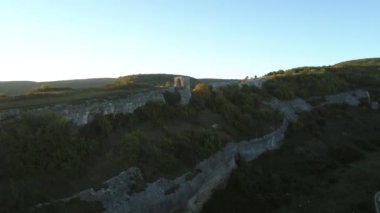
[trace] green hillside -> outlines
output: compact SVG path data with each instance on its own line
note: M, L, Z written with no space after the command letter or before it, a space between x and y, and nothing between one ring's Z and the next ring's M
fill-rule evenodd
M5 94L9 96L14 96L24 94L29 91L34 87L38 85L38 83L37 82L29 81L0 81L0 92Z
M345 106L332 106L325 108L320 108L301 116L300 120L290 126L286 134L284 144L280 149L268 152L251 162L239 162L239 167L232 174L225 189L216 191L212 197L204 207L203 213L228 213L232 212L269 213L282 213L305 212L312 213L329 212L342 213L351 212L364 213L375 212L373 200L374 195L380 188L380 133L378 123L380 119L380 111L376 111L366 108L353 108Z
M15 108L21 108L36 107L44 105L64 103L77 103L85 100L107 98L119 98L128 96L128 95L143 91L173 86L175 75L167 74L140 74L138 75L133 75L123 76L116 79L109 78L101 79L94 79L72 80L48 82L0 82L0 92L1 96L0 105L0 110ZM190 82L192 86L199 81L193 78L190 78Z
M380 66L380 58L366 58L368 59L364 59L352 60L343 62L335 64L334 66L336 67L353 66Z
M123 76L116 79L110 84L107 85L107 88L111 89L132 88L143 88L164 87L172 87L174 84L174 77L178 76L180 75L166 74L135 74L137 75L133 75ZM190 78L190 82L192 86L193 85L197 82L199 81L194 78Z
M353 61L340 63L340 65L316 67L301 67L283 71L271 72L265 76L269 79L263 84L263 89L270 94L281 99L290 99L298 97L323 96L339 92L356 89L372 89L380 87L380 66L374 63L380 59L364 59ZM364 64L361 66L355 66L358 64Z
M28 94L33 88L37 88L42 85L46 85L50 87L61 88L84 89L94 88L95 89L117 89L140 88L147 88L168 87L173 86L174 82L174 77L179 75L167 74L138 74L132 75L123 76L116 78L104 78L84 79L70 80L56 81L44 82L22 81L0 81L0 93L4 94L8 96L16 96ZM194 78L190 78L191 84L193 86L199 81ZM218 79L212 79L211 82L220 80Z
M267 152L252 162L238 161L238 169L234 171L228 182L226 188L216 191L204 207L203 212L207 213L218 212L261 212L285 213L296 212L343 212L375 212L373 200L374 194L379 190L380 176L379 168L380 144L380 137L378 125L380 117L379 110L373 110L366 107L329 106L316 109L308 113L304 113L296 123L292 123L286 133L284 144L279 150ZM380 84L380 58L370 58L343 62L332 66L314 67L301 67L288 70L268 73L263 89L266 94L282 99L305 98L312 96L322 96L354 89L368 89L371 95L371 99L378 101Z

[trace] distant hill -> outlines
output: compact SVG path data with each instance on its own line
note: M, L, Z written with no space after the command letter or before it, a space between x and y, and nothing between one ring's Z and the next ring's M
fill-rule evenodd
M174 83L174 77L179 75L167 74L140 74L136 75L130 75L117 78L88 79L80 80L72 80L48 82L17 81L5 82L0 82L0 109L25 108L52 104L67 103L77 103L86 100L108 98L121 98L133 93L156 89L164 87L172 87ZM190 86L193 88L200 80L190 77ZM226 80L214 79L210 79L210 84L213 82L223 82Z
M111 89L130 88L136 88L157 87L170 87L174 85L174 77L180 75L166 74L136 74L138 75L133 75L123 76L113 80L109 85L108 83L107 88ZM194 85L198 80L194 78L190 77L190 81L191 85Z
M23 81L0 81L0 92L5 94L9 96L13 96L25 94L31 91L31 89L43 85L48 85L54 87L69 87L74 89L91 88L102 88L111 83L115 78L95 78L93 79L87 79L69 80L57 81L45 82Z
M6 95L11 96L20 95L25 93L32 89L34 87L38 85L38 83L37 82L29 81L2 81L4 82L0 82L0 92L5 94Z
M334 65L334 67L338 67L353 66L380 66L380 58L368 58L364 59L352 60L338 63Z
M26 94L30 92L33 88L37 88L43 85L56 88L70 88L74 89L95 88L107 88L111 89L132 88L141 88L158 87L173 86L174 82L174 77L179 75L167 74L138 74L132 75L123 76L116 78L103 78L85 79L71 80L55 81L45 82L23 81L0 81L0 93L3 93L9 96L14 96ZM192 85L199 81L194 78L190 78L191 80Z

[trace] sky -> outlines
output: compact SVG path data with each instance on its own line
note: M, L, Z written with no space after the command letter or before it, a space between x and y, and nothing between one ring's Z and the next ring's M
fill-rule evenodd
M231 78L238 79L247 76L260 76L268 72L302 66L318 66L329 65L352 59L375 57L380 57L380 0L203 0L0 0L0 81L19 80L48 81L53 80L112 77L143 73L167 73L187 75L199 78Z

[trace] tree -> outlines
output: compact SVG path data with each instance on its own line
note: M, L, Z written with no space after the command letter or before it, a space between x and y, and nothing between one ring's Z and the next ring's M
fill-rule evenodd
M4 98L8 96L4 93L0 92L0 98Z
M193 90L192 99L191 97L190 103L194 106L201 107L201 108L205 107L207 101L209 101L212 93L211 90L210 86L207 84L201 83L197 83L199 84L196 84L194 89Z

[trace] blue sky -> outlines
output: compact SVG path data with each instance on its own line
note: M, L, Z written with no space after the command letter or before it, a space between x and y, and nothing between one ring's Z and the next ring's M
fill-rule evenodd
M199 78L243 78L247 76L262 75L271 71L309 65L327 65L350 59L373 57L380 57L380 0L349 1L345 0L216 0L141 0L137 1L117 0L0 0L0 81L11 80L31 80L42 81L79 78L110 77L141 73L169 73L189 75Z

